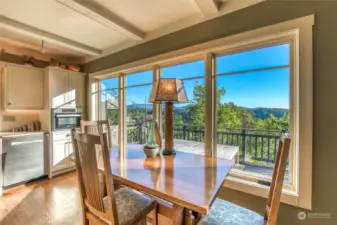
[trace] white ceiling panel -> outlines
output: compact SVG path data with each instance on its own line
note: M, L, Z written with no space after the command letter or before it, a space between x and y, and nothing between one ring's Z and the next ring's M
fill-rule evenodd
M35 27L58 35L98 49L105 49L113 45L126 41L126 37L95 21L54 0L0 0L0 14L7 17Z
M42 48L42 41L28 36L22 35L0 27L0 48L5 50L7 52L15 54L21 49L25 52L24 54L30 55L39 59L45 60L49 58L54 58L60 60L66 60L70 62L83 62L88 55L86 54L71 50L51 43L45 42L43 47L44 53L41 52Z
M162 27L197 14L200 14L200 11L193 0L94 0L99 4L130 23L145 32L149 32Z
M0 0L0 47L15 50L20 54L20 49L25 50L26 54L36 51L37 55L41 54L40 49L41 41L44 40L47 52L44 56L75 61L90 61L154 39L162 36L228 13L256 4L265 0Z

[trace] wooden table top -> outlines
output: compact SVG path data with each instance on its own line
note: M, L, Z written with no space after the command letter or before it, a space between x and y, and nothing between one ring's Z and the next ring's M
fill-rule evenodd
M198 155L190 153L179 152L174 156L158 156L154 158L146 158L141 145L135 144L127 144L127 153L124 155L118 153L117 149L112 149L110 156L112 174L115 179L130 187L153 196L195 211L202 214L207 214L213 202L227 175L234 164L234 160L229 160ZM104 169L100 165L98 169Z

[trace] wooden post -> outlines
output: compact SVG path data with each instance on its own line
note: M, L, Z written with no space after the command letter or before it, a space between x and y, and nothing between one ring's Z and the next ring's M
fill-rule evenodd
M173 103L171 102L166 102L165 105L165 148L163 152L164 155L172 155L176 154L176 153L173 146L174 145L173 138Z
M246 146L246 129L243 129L242 132L242 160L241 158L242 162L245 162L245 158L246 154L245 156Z

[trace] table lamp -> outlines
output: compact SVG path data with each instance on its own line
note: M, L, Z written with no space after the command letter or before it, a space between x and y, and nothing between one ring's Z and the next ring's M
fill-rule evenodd
M173 103L185 103L188 101L187 98L183 83L183 81L173 78L158 79L151 92L149 100L150 103L165 103L165 147L163 151L163 155L172 155L176 154L173 144Z

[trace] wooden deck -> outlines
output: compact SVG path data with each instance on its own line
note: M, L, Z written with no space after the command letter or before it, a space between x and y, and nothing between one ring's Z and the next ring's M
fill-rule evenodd
M174 146L177 151L188 152L190 153L204 155L204 143L202 142L190 141L178 139L174 139ZM273 172L273 168L272 166L268 166L249 164L242 165L238 163L234 166L234 169L243 171L244 172L259 174L263 176L267 176L271 177ZM235 159L237 156L239 152L239 146L225 145L218 144L217 147L217 157L227 159ZM286 172L285 179L287 183L288 180L288 169ZM164 145L164 140L163 142L163 147Z
M202 155L204 155L204 143L202 142L188 141L186 140L176 139L175 138L174 143L175 150L185 152ZM217 145L217 156L218 158L231 159L235 159L235 158L239 151L239 147L235 146L225 145ZM163 147L164 145L164 140L163 142Z

